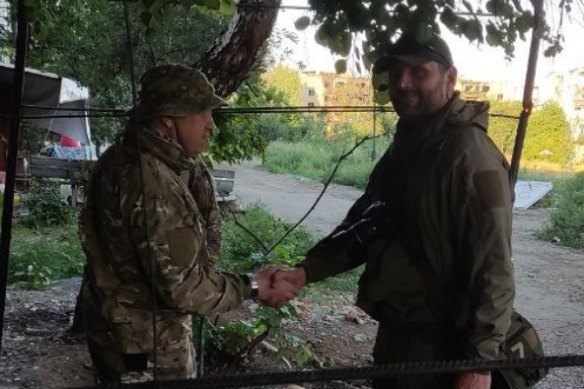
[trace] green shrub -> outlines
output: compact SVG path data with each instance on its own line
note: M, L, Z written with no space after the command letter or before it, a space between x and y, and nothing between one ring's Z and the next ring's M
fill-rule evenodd
M47 285L50 281L82 274L85 259L77 235L77 226L71 223L59 228L52 228L46 227L38 229L30 229L20 225L16 225L13 230L8 276L8 280L12 283L17 282L22 283L26 288L38 289Z
M295 230L268 256L264 258L261 245L233 221L233 216L228 213L223 213L223 238L220 256L220 267L225 270L241 272L247 271L273 263L283 263L292 265L300 260L314 241L310 233L301 228ZM245 213L236 215L238 221L250 231L267 246L270 246L280 238L291 225L276 218L260 205L256 204L246 208Z
M50 226L59 226L64 225L70 222L74 214L74 209L65 202L61 197L60 190L60 186L56 183L42 182L44 183L34 183L28 193L25 199L25 205L28 209L29 213L23 221L24 225L35 228Z
M549 224L541 234L544 239L550 239L554 237L560 238L560 244L580 249L584 249L584 173L578 173L572 178L556 186L556 200L557 208L552 212Z

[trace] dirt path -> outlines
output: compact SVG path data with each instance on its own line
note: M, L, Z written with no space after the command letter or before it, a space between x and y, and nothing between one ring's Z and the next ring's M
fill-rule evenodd
M78 278L59 282L49 290L40 292L9 289L3 347L0 356L0 389L78 387L92 384L92 374L84 344L66 334L78 286ZM537 240L534 236L548 217L546 210L515 211L513 241L518 293L516 303L517 309L534 322L542 337L548 354L584 354L584 253ZM377 325L345 302L318 304L308 301L300 301L298 307L302 314L298 322L288 323L291 329L301 334L326 366L363 366L371 363L370 354ZM262 201L276 216L295 222L311 205L323 186L313 181L268 173L250 163L237 167L235 192L244 204ZM341 220L352 203L360 194L358 190L332 185L322 201L305 223L306 227L320 235L326 234ZM554 369L545 381L538 385L536 389L584 389L584 369ZM309 386L316 388L353 388L356 386L340 383L330 383ZM244 307L238 314L246 315L249 309ZM261 361L252 366L262 366Z
M539 240L535 236L547 220L548 214L545 209L514 210L513 248L517 282L516 308L539 328L548 354L584 354L584 253ZM236 172L235 194L245 205L259 201L267 205L272 213L291 222L297 221L313 203L322 189L322 184L314 181L288 175L274 175L264 170L256 160L232 167ZM340 222L353 202L362 192L353 188L331 185L311 215L302 225L320 236L328 233ZM541 383L537 388L584 388L584 369L557 370L552 372L546 383Z

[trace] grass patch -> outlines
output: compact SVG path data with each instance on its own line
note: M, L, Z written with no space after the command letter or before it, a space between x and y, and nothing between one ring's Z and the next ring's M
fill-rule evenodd
M222 212L223 224L223 238L219 260L219 264L222 269L235 272L242 272L265 266L269 264L279 263L293 265L301 261L307 251L314 243L314 238L309 232L302 228L298 228L289 235L271 254L264 258L261 245L248 233L234 222L233 217L229 212ZM247 207L243 213L236 214L237 220L256 236L265 246L269 247L279 239L292 225L274 217L260 203Z
M234 272L243 272L271 264L293 265L302 261L307 251L315 242L314 238L307 230L300 228L294 231L271 255L262 260L262 247L246 232L234 223L233 218L230 214L223 213L223 241L220 255L219 264L222 269ZM291 225L273 216L261 205L257 204L247 207L245 213L237 215L239 222L244 225L268 246L280 238ZM351 301L356 292L358 280L363 269L360 267L353 270L308 286L303 293L303 297L316 301L335 300L339 298L339 292L346 292Z
M574 177L556 185L554 195L556 208L552 212L548 226L544 229L540 235L544 239L549 240L557 236L560 240L560 244L579 249L584 250L584 173L578 173Z
M77 233L77 224L71 223L58 227L45 227L37 229L32 229L19 224L15 225L12 231L11 253L7 280L11 283L18 283L29 289L41 289L54 280L82 274L85 261L85 256L81 248Z
M354 144L351 140L335 141L316 140L309 142L301 142L293 143L277 141L270 143L264 155L263 164L268 170L278 173L288 173L314 179L324 183L330 175L340 156L352 148ZM373 140L368 140L353 152L340 166L332 181L337 184L351 186L364 189L371 171L373 167L388 147L389 138L383 137L375 140L375 146Z

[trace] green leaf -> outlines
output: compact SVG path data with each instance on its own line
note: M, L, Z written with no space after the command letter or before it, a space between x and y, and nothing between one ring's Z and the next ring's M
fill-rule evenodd
M205 6L210 9L217 10L219 9L221 4L221 0L205 0Z
M374 95L374 102L379 105L386 105L390 103L389 93L386 89L386 91L379 91L375 90Z
M440 21L446 26L450 28L451 28L456 25L456 24L459 19L458 17L455 13L451 8L447 7L446 9L445 7L440 17Z
M515 21L515 28L516 26L518 32L522 34L526 33L528 31L533 27L534 19L533 14L529 11L524 11Z
M480 22L475 19L465 21L462 25L462 31L465 36L471 41L477 40L483 43L483 35L482 26Z
M337 74L341 74L346 72L347 70L347 64L345 59L340 59L335 62L335 69Z
M221 2L219 10L223 15L230 16L234 16L237 11L237 5L235 1L233 0L221 0Z
M309 25L311 20L310 17L307 16L303 16L301 17L295 21L294 25L297 30L302 31L306 29Z

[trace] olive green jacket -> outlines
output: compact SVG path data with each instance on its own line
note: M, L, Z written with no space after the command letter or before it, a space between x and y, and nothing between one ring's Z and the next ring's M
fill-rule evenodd
M395 138L389 149L374 168L364 195L353 205L344 221L335 231L343 229L360 219L362 213L372 202L380 200L388 203L390 231L364 247L327 237L310 250L302 266L306 269L308 282L313 282L349 270L365 262L365 271L360 280L357 304L377 319L400 327L415 323L431 323L437 320L446 320L462 339L462 356L496 358L499 346L509 327L515 290L511 251L512 199L506 160L486 134L488 117L488 104L463 102L456 95L439 113L413 122L399 121Z
M122 352L139 352L134 345L141 344L148 347L152 338L152 315L155 307L158 313L159 329L164 327L166 322L188 322L188 315L194 313L209 315L233 309L250 296L250 290L240 276L216 271L209 257L206 227L208 220L201 213L200 208L208 214L214 205L196 203L188 186L180 176L190 176L192 186L196 180L210 180L209 176L195 177L184 172L196 172L198 168L179 145L151 130L143 129L138 131L128 131L125 137L107 150L97 163L87 193L87 202L80 218L80 233L83 247L87 257L87 285L93 300L100 306L103 317L109 322L122 347ZM140 154L136 145L139 138ZM211 201L211 196L201 196Z

